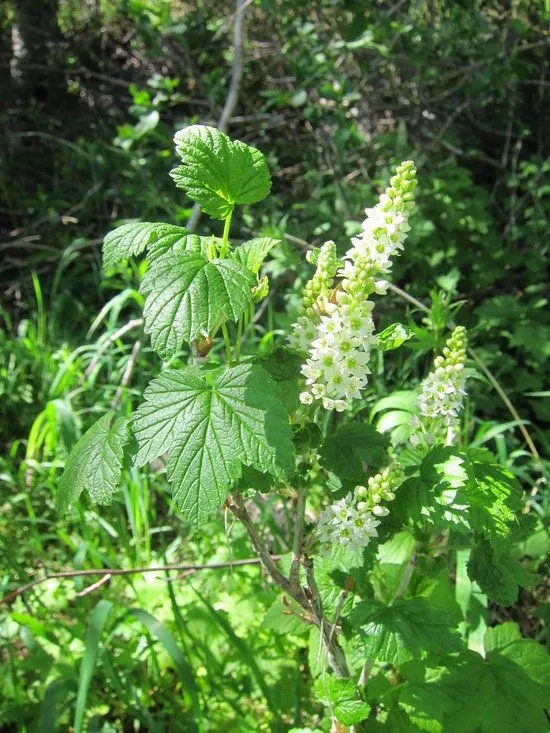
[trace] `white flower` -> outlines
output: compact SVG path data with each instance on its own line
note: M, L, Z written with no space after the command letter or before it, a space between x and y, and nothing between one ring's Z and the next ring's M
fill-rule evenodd
M372 307L357 303L353 307L348 305L334 310L330 315L322 316L318 329L319 336L312 341L308 358L301 370L306 379L306 384L315 398L321 397L325 409L345 410L350 401L360 397L370 373L368 366L372 344L377 340L373 337L374 325L370 314Z
M352 550L360 550L368 545L371 539L378 536L377 529L381 521L376 520L372 514L368 512L360 513L357 509L354 496L350 493L344 498L326 508L321 515L317 529L317 533L321 544L321 554L330 555L336 545L348 548Z
M299 318L289 339L290 345L308 352L308 357L301 370L306 379L306 390L314 400L321 400L325 409L345 410L353 399L359 399L371 373L368 366L372 349L377 342L372 314L374 303L367 298L372 292L385 293L387 285L386 280L374 279L384 275L391 269L391 257L403 248L403 242L409 229L408 214L413 205L414 191L416 183L414 165L406 161L398 167L389 187L374 208L368 209L359 236L354 238L338 274L342 278L339 286L330 292L337 266L336 250L333 243L325 243L318 256L316 273L306 286L304 296L307 315ZM301 401L306 404L305 398L301 396Z
M422 381L418 398L419 409L422 416L433 419L442 419L445 425L453 426L456 422L466 394L464 366L466 354L466 330L462 327L456 327L443 350L443 356L438 356L434 362L434 370Z
M304 352L308 351L312 342L317 336L317 322L306 316L300 316L295 324L293 324L293 330L287 339L290 347Z

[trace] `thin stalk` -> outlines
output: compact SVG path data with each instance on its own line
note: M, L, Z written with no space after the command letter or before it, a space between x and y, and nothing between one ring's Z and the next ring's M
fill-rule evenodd
M224 229L222 239L222 244L220 250L220 257L226 257L229 249L229 235L232 217L233 211L231 211L226 218L224 224Z
M295 512L296 512L295 519L291 566L290 565L289 577L290 581L299 584L299 571L301 559L304 529L305 511L306 500L305 493L303 489L298 491L298 497Z
M240 356L242 335L243 325L243 315L238 320L237 328L237 332L235 344L235 360L238 364Z
M233 359L232 357L231 344L227 327L225 321L221 326L225 345L227 361L229 366L232 366Z

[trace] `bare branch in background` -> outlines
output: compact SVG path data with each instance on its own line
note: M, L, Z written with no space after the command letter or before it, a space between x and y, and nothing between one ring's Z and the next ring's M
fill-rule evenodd
M182 571L186 573L217 569L230 568L249 565L257 565L263 561L259 558L246 559L206 564L178 564L131 568L114 568L71 570L48 574L27 583L0 599L0 605L8 604L27 591L49 580L55 579L59 580L90 576L125 576L144 573L159 572ZM85 590L90 591L107 581L104 579ZM278 560L280 556L271 556L272 561ZM84 595L83 591L77 595Z
M242 59L244 28L244 14L246 7L250 4L250 0L236 0L236 8L233 31L233 48L234 50L230 85L227 97L221 114L216 127L223 132L226 132L231 118L236 107L239 94L242 75ZM200 205L195 204L186 227L191 233L195 230L201 215Z

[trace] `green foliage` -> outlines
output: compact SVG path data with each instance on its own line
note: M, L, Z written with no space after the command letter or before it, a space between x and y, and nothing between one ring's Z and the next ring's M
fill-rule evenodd
M114 230L105 237L103 248L103 265L106 270L121 261L141 254L150 246L154 244L157 247L169 247L174 246L183 240L187 234L186 230L181 227L161 223L143 222L132 222L121 226Z
M195 124L175 134L176 151L182 159L182 165L174 169L171 174L177 186L183 189L191 199L199 204L204 212L216 219L225 219L231 214L236 204L251 204L262 200L269 194L271 183L268 167L264 157L260 151L239 141L233 141L225 134L213 128Z
M377 337L380 347L384 351L390 351L399 348L404 343L412 337L413 333L409 328L400 323L396 323L389 326L380 333L379 333Z
M474 546L468 565L468 574L471 579L477 582L482 591L493 601L503 606L512 606L517 600L519 587L527 587L536 583L538 579L537 575L529 572L506 550L497 553L488 541L481 541Z
M249 271L254 274L258 274L259 270L265 259L270 252L280 241L267 237L258 237L243 243L232 253L232 258L244 266Z
M434 608L428 600L420 598L398 599L390 607L377 603L361 603L354 610L350 620L353 627L359 630L364 641L366 657L394 665L401 665L408 661L422 658L428 655L438 656L460 649L460 642L458 634L452 630L458 619L457 608L446 609Z
M118 489L124 461L124 450L130 439L127 418L117 418L112 412L106 414L91 427L77 443L70 455L60 482L57 503L59 511L64 511L79 498L82 491L87 490L92 500L99 503L108 503Z
M387 460L387 452L388 440L367 423L354 423L341 426L329 437L322 444L319 451L320 458L323 466L334 473L344 482L359 483L364 479L366 466L371 471L383 465Z
M533 670L531 664L541 663L541 654L548 665L548 656L536 642L523 640L502 649L489 652L486 660L476 653L464 652L448 662L448 667L426 673L427 685L411 684L405 687L401 698L406 710L412 711L411 720L417 724L422 720L431 720L432 730L458 733L479 730L483 733L503 729L519 733L527 728L538 733L546 730L546 716L543 709L547 704L547 696L538 674L536 680L532 679ZM521 646L524 642L530 645L529 650Z
M235 321L244 313L251 301L251 291L254 281L249 271L238 262L216 258L210 261L200 254L182 249L175 248L155 257L142 282L141 291L146 296L144 308L145 327L150 336L152 345L164 359L180 350L184 343L191 343L199 336L212 336L225 318Z
M240 477L243 464L276 476L290 472L292 457L292 448L288 417L277 397L275 385L266 371L258 365L244 364L222 371L203 373L199 368L189 367L181 371L165 370L145 391L145 401L137 410L133 426L140 449L135 460L142 466L168 449L167 471L176 505L197 528L224 502L230 489Z
M274 194L262 154L195 122L218 117L227 96L232 20L220 2L185 7L163 0L59 4L9 1L0 11L1 83L5 98L0 182L4 305L0 312L0 469L2 596L49 571L245 561L253 555L241 525L214 514L197 531L170 510L164 455L173 444L186 455L199 440L182 442L209 400L219 406L218 385L233 369L250 368L231 408L211 418L238 456L229 490L246 499L254 526L287 575L301 491L307 501L304 556L315 556L314 528L326 502L340 499L397 455L406 474L366 551L357 553L338 546L313 568L329 631L344 649L350 676L337 679L312 612L280 591L255 566L212 569L166 583L164 572L48 581L3 606L0 727L9 730L223 730L327 730L332 725L391 731L545 731L550 704L547 632L550 616L544 579L548 571L548 398L546 380L550 328L545 251L549 231L547 89L538 71L546 64L548 3L515 3L511 13L477 3L404 3L392 8L339 1L317 6L313 23L290 1L245 4L247 33L237 115L229 123L236 136L268 151ZM365 394L346 415L305 412L298 397L303 388L302 359L281 346L310 273L303 250L332 238L342 255L360 226L361 212L387 184L396 160L413 157L420 170L418 207L404 255L395 265L394 280L407 294L431 306L426 315L392 289L376 301L378 348ZM468 406L452 446L410 446L418 415L416 388L433 350L439 354L449 320L467 324L475 352L492 371L521 416L511 419L501 398L469 361ZM162 422L146 431L145 449L162 458L133 466L135 413L147 384L176 373L197 377L154 399ZM271 454L261 470L251 468L233 435L245 412L256 440L283 441L286 473ZM221 233L218 222L201 222L203 236L187 233L191 199L215 218L231 215L238 204L260 202L255 219L245 207ZM368 609L382 644L367 651L350 623L355 609ZM167 171L178 163L170 149L174 130L186 124L177 180L189 197L175 197ZM219 317L190 294L213 282ZM202 260L185 293L180 253ZM543 459L533 462L519 428L528 430ZM105 238L102 273L96 245L108 227L122 224ZM433 646L411 604L425 608ZM415 659L393 664L381 660L389 650ZM66 517L53 513L54 500L73 509ZM158 259L166 269L147 293ZM145 334L140 322L144 294L149 302ZM25 56L13 51L11 37L22 39ZM216 502L217 482L200 489ZM76 498L86 488L100 506ZM302 563L299 584L310 592Z
M341 723L345 725L354 725L359 723L367 717L370 711L370 706L359 698L355 685L351 680L343 680L330 676L318 679L315 688L320 701L329 707L331 714Z

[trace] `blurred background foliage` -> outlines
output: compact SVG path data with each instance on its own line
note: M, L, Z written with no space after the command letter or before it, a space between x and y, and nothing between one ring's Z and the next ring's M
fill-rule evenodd
M266 349L292 319L299 290L308 273L304 250L331 238L343 250L397 162L412 157L419 171L418 207L404 257L396 264L394 283L431 308L426 315L394 293L379 301L380 326L408 317L418 337L378 366L366 404L371 406L390 391L416 386L451 317L469 327L472 344L519 412L541 455L548 455L550 436L549 386L550 330L548 253L550 225L550 5L548 0L396 0L257 0L244 2L243 73L237 107L230 122L230 134L263 149L273 173L273 195L234 222L236 240L261 232L282 239L268 268L273 281L267 306L245 346L251 351ZM219 519L198 536L189 534L171 508L162 471L132 473L117 503L103 509L83 504L63 521L53 511L57 477L68 451L90 422L113 402L129 410L160 363L140 333L139 265L127 265L106 276L99 262L104 233L127 219L164 220L185 225L192 207L167 176L174 160L173 131L194 122L216 125L228 92L235 8L216 0L10 0L0 6L0 250L0 381L1 583L5 593L45 570L224 561L251 556L242 534ZM113 578L96 594L87 579L48 582L0 609L0 731L66 731L76 718L87 731L194 730L201 715L203 730L217 731L233 720L240 730L277 730L316 725L320 712L309 690L307 640L262 621L275 597L253 566L209 571L167 582L163 573ZM535 462L502 399L481 374L471 382L467 440L491 448L520 479L542 521L549 521L543 461ZM516 609L492 609L495 618L519 620L524 632L543 640L550 611L544 588L523 594ZM269 498L256 509L270 529L273 552L287 552L290 521L283 504ZM533 566L547 568L548 537L539 533L530 550Z

